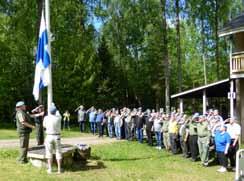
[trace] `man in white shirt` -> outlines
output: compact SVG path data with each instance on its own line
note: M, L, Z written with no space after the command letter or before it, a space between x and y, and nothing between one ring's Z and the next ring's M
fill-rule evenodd
M228 153L228 157L230 160L231 166L234 170L235 168L235 162L236 164L235 159L236 153L239 148L239 140L241 132L241 126L237 123L236 122L236 118L233 117L229 119L229 124L225 125L227 126L227 131L229 134L231 138L231 142L230 147Z
M57 110L55 106L53 104L50 108L50 115L45 116L44 119L43 123L43 127L46 128L46 137L45 141L46 157L48 160L48 168L47 172L50 173L52 172L52 168L53 152L55 151L58 168L58 173L61 173L61 163L62 159L61 144L61 135L60 137L61 131L61 120L62 118L60 114L57 114Z

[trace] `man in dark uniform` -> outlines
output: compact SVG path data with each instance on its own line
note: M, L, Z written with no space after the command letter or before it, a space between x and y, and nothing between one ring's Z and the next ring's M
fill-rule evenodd
M36 113L37 114L42 113L43 115L40 115L34 116L36 131L36 135L37 145L43 145L44 143L44 133L43 124L44 107L45 106L41 105L31 111L32 113Z
M140 107L137 113L135 118L136 126L137 134L137 138L139 143L143 143L143 133L144 119L143 117L144 115L141 109Z
M24 102L23 101L19 101L16 105L16 119L17 131L19 135L20 145L20 153L18 161L23 164L23 163L27 163L27 154L29 143L29 136L32 130L33 129L36 127L31 124L30 123L30 117L26 112L26 107Z
M144 116L146 127L146 131L148 144L149 146L153 146L153 140L152 133L153 121L154 117L151 116L151 111L148 109L147 108L146 114Z
M189 124L189 143L191 155L191 159L192 161L196 161L198 156L198 139L197 126L199 118L199 113L195 113L192 119Z

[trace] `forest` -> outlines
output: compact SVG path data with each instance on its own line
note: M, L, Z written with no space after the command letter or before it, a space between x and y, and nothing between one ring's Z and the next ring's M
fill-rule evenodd
M170 95L182 91L227 78L229 73L228 53L229 49L228 40L218 37L218 31L231 19L241 14L243 10L243 0L125 0L51 0L51 29L52 37L51 41L53 90L54 102L62 112L67 109L72 111L82 103L87 108L93 105L105 109L115 107L123 107L164 108L169 109L170 105L177 104L170 100ZM43 0L0 0L0 121L10 121L17 101L24 100L30 108L36 105L32 93L34 78L36 49L37 45ZM46 88L42 92L42 103L46 105Z

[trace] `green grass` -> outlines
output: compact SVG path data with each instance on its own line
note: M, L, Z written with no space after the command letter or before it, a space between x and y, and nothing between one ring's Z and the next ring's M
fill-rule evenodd
M4 126L0 127L0 140L7 139L18 139L18 135L16 129L17 128L11 127L7 127ZM61 132L63 138L78 137L87 135L88 134L80 133L80 132L78 128L71 128L71 130L70 131L66 130L62 130L62 134ZM31 138L35 138L36 133L35 130L33 130L30 136Z
M145 144L139 144L135 142L124 142L102 145L92 146L92 157L85 166L77 166L70 168L66 168L64 173L60 175L53 174L51 175L46 174L46 170L33 167L31 164L23 165L17 165L15 159L18 153L16 150L0 150L0 180L21 180L25 181L30 180L43 180L47 181L62 180L68 180L77 181L83 180L88 181L92 180L96 181L98 180L107 181L114 180L118 181L137 180L146 181L150 180L175 181L232 181L234 178L234 173L230 172L222 174L215 171L220 167L218 166L213 166L205 168L201 166L199 162L194 163L186 159L181 157L181 155L174 155L162 150L160 151L148 146Z

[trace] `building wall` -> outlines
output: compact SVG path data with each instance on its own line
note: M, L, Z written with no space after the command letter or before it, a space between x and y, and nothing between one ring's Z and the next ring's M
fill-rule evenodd
M244 51L244 42L243 44L244 40L244 33L236 33L238 34L234 34L233 38L234 42L234 48L233 53L237 52L241 52Z

